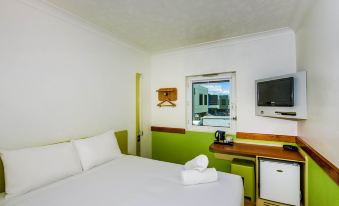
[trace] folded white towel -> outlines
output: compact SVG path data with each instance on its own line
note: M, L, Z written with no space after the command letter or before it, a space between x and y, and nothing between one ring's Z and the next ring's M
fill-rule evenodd
M207 167L209 162L207 156L205 155L200 155L191 160L185 163L184 168L187 170L193 170L191 169L202 171L206 169Z
M182 184L186 185L190 185L206 183L217 181L218 177L218 176L217 172L215 168L208 168L203 171L193 170L184 170L181 172L181 176Z

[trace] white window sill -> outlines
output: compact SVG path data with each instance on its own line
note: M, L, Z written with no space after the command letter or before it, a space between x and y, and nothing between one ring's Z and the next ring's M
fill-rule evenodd
M235 131L232 131L231 128L223 127L219 127L203 126L197 126L191 125L187 126L187 128L188 131L201 132L206 132L213 133L217 131L218 130L225 131L227 135L228 134L235 134Z

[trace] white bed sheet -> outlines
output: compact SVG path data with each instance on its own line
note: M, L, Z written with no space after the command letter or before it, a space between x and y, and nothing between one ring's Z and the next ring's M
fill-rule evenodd
M120 158L112 161L83 173L60 181L20 196L0 200L0 206L188 206L192 205L197 206L243 206L243 186L241 178L235 175L224 173L218 173L219 181L211 183L189 186L182 186L180 179L180 172L184 167L181 165L158 161L133 156L125 155Z

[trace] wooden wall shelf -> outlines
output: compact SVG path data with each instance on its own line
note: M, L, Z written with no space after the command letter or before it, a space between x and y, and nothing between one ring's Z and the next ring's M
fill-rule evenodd
M174 133L185 134L186 132L184 128L175 128L165 127L151 126L151 131L165 132L170 133Z
M292 143L296 143L296 136L283 135L267 134L253 133L237 132L236 134L237 138L244 139L260 140L273 141L285 142Z
M158 94L158 100L160 101L157 105L157 106L162 107L174 107L177 105L173 102L177 100L177 88L161 88L157 90ZM164 104L167 103L169 104Z
M224 154L243 155L261 157L266 157L270 158L286 160L291 161L304 162L305 160L298 151L288 151L279 146L271 146L252 144L238 143L234 143L234 145L211 144L209 148L211 152Z

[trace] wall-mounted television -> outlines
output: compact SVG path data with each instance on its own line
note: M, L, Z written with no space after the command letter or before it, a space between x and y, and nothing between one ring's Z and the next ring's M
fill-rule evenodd
M285 78L271 80L257 82L257 105L260 106L282 107L293 107L294 105L294 78L292 77L289 77Z

